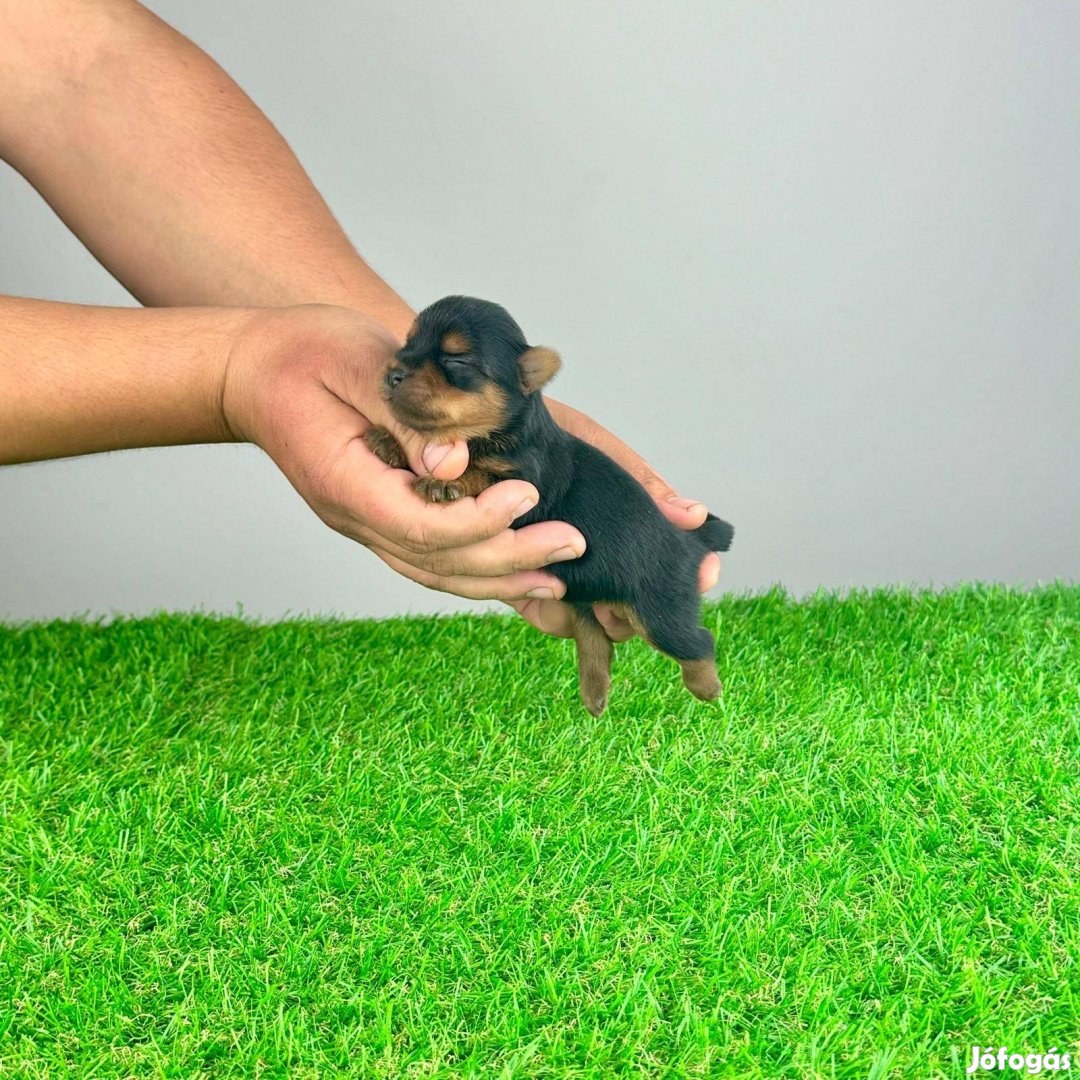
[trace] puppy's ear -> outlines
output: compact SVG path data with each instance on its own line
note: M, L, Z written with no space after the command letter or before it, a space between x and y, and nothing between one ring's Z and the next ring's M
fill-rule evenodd
M552 379L561 367L561 360L558 353L550 348L537 346L528 348L519 358L519 378L522 391L526 394L530 394L540 389Z

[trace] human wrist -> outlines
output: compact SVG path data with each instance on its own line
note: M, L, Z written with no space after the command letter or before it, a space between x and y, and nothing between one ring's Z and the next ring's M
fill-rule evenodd
M81 453L118 449L233 441L234 437L224 419L222 404L224 377L232 344L250 313L242 309L205 309L115 310L87 309L87 332L101 332L101 340L112 343L88 360L92 375L81 396L94 406L84 411L85 420L72 426L73 443L70 452ZM77 336L80 329L73 324L66 332ZM82 381L86 376L81 372L72 376Z
M307 304L290 307L249 310L239 324L222 373L220 398L222 423L232 440L252 442L273 454L279 435L300 419L296 414L313 388L379 420L386 407L377 393L382 373L397 346L393 334L378 321L351 308L321 304Z

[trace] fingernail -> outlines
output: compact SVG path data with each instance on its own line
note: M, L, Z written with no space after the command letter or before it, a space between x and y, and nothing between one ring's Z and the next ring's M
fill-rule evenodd
M666 502L680 508L688 510L704 505L698 501L678 496L673 494L667 497Z
M536 501L530 498L525 498L520 504L514 512L513 519L515 520L527 513L536 506Z
M422 454L422 459L425 466L428 470L433 472L445 459L452 448L449 444L429 444L424 447Z
M533 599L554 599L554 593L552 589L548 587L537 587L527 592L526 596Z
M579 557L579 553L573 548L569 546L564 546L550 554L547 559L548 564L575 559Z

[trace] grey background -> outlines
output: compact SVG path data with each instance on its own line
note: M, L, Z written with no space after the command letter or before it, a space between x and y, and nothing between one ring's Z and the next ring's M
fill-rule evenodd
M216 56L284 132L362 253L416 306L452 291L490 296L512 308L530 337L561 348L566 364L554 391L624 436L680 487L737 523L736 549L726 558L722 589L742 591L781 582L799 595L818 586L1075 579L1078 562L1080 191L1080 8L1070 2L1020 3L641 3L394 3L162 0L150 6ZM256 449L200 447L137 452L0 470L0 617L17 618L163 608L367 614L474 607L414 586L320 524ZM14 172L0 169L0 291L102 304L130 302Z

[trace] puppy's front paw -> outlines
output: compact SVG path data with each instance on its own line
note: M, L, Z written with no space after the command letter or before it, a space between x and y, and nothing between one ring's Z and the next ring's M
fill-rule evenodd
M421 476L414 483L414 490L429 503L444 503L456 501L464 495L464 487L458 480L443 480L427 476Z
M392 434L385 427L369 427L362 437L369 449L382 461L391 467L400 469L408 467L407 457L400 445Z

